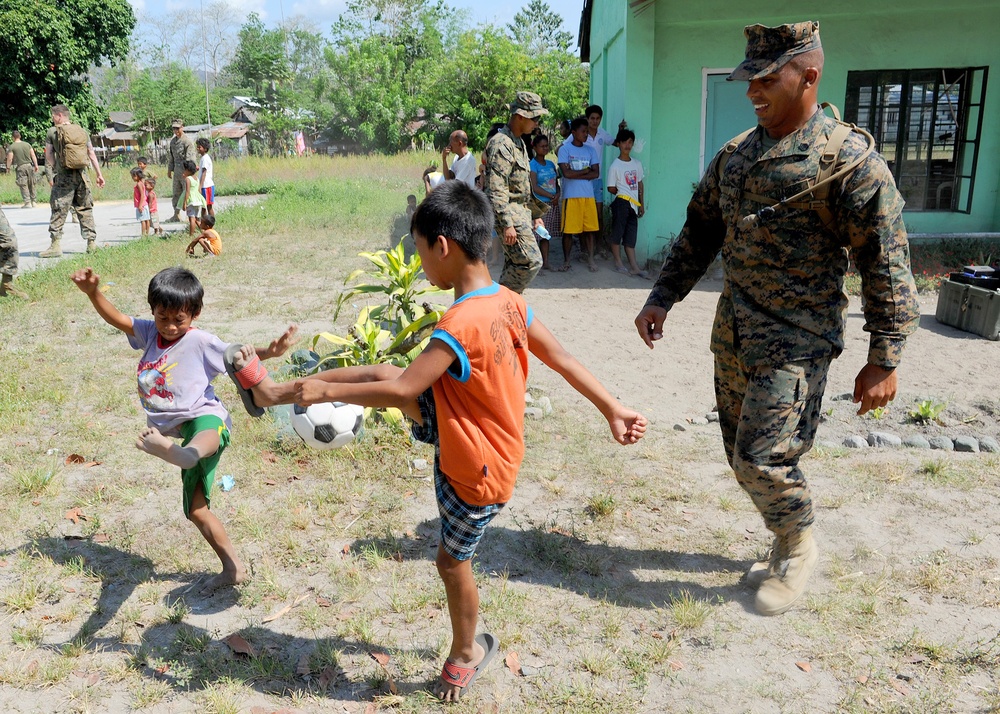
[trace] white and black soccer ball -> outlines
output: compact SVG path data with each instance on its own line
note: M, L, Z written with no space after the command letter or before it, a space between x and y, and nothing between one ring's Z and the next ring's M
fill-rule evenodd
M340 402L316 403L307 407L292 405L291 423L294 430L308 446L322 450L339 448L353 441L362 431L364 419L364 407L358 405Z

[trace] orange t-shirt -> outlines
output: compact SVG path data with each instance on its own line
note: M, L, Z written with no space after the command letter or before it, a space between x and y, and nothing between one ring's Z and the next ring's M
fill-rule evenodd
M440 446L440 467L459 497L470 505L487 505L505 503L510 499L525 450L523 435L525 396L528 367L527 328L533 318L522 297L495 283L488 287L464 295L452 305L438 323L431 339L439 339L456 354L456 362L433 386Z
M212 253L217 256L221 254L222 248L222 243L220 235L213 229L206 229L203 233L209 244Z

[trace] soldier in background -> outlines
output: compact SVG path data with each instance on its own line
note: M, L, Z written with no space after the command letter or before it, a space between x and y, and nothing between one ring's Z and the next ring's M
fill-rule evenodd
M105 181L94 148L85 129L69 121L69 109L60 103L51 108L52 126L46 135L45 154L46 167L52 171L52 185L50 197L51 215L49 228L51 243L48 249L39 253L40 258L57 258L62 256L61 239L66 217L70 210L74 210L79 220L82 234L86 241L88 253L95 251L97 234L93 214L93 201L86 168L67 167L67 157L72 155L84 160L77 165L88 164L94 169L98 186L103 188Z
M887 404L897 393L897 369L906 337L917 328L919 313L902 215L903 201L882 156L869 152L868 138L825 116L817 101L824 60L816 21L777 26L748 25L746 57L728 79L748 81L747 94L758 118L758 127L721 150L707 169L687 209L687 219L635 324L648 347L661 338L667 311L686 296L721 251L725 277L710 342L715 358L715 391L726 455L740 484L750 496L774 536L770 559L752 566L746 580L757 588L755 607L761 614L776 615L790 608L802 594L818 560L810 492L798 463L813 445L830 362L842 352L847 300L842 287L849 254L862 277L866 331L871 334L867 363L857 376L853 394L861 414ZM790 203L799 188L818 186L819 167L828 147L838 159L828 200ZM831 138L835 132L845 139L837 151Z
M197 164L198 158L193 140L183 132L184 124L181 119L175 119L171 124L174 134L169 143L169 147L167 167L167 177L173 179L172 192L172 203L174 214L166 222L180 222L180 212L186 188L183 172L184 162L189 160Z
M542 224L541 217L533 221L529 207L530 193L530 171L528 154L521 136L529 133L537 127L539 117L549 113L542 105L541 97L530 92L517 92L515 101L511 106L510 121L490 139L485 150L485 190L493 207L497 231L503 244L504 260L500 283L514 292L522 293L541 268L542 259L532 228Z
M13 281L18 272L19 251L16 236L2 209L0 209L0 298L10 296L28 299L27 294L13 287Z
M15 172L16 184L20 189L23 204L22 208L33 208L36 196L35 183L35 177L38 170L38 164L37 157L33 148L30 144L21 140L21 136L19 130L13 130L12 135L13 141L8 150L6 158L7 168Z

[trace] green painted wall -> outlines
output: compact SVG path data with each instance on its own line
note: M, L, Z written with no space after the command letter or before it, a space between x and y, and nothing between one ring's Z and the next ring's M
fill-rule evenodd
M623 0L594 0L591 41L591 100L605 107L605 128L613 132L623 115L646 145L639 157L646 169L647 215L640 221L639 258L655 257L681 227L692 186L700 177L699 158L703 117L703 69L732 68L742 60L744 51L743 25L759 22L768 25L812 19L819 20L827 60L819 97L843 108L848 71L872 69L913 69L943 67L990 66L992 73L988 81L981 145L971 214L909 211L904 216L909 229L915 233L1000 231L1000 48L996 29L1000 24L1000 1L974 0L945 3L934 0L899 0L891 6L863 0L851 0L803 11L799 2L774 2L758 15L737 14L729 0L657 0L634 14ZM605 161L617 154L609 149Z

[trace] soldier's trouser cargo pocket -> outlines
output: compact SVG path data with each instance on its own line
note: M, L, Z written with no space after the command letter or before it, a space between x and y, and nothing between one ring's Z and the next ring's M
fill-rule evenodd
M727 456L740 484L752 499L769 529L777 535L784 535L810 526L813 521L811 497L805 478L798 465L799 459L813 446L831 357L792 362L778 367L764 366L744 368L731 353L716 354L715 383L720 420Z
M524 206L522 210L518 211L515 226L517 233L517 241L512 245L503 244L504 264L500 279L500 284L517 293L522 293L537 274L541 268L542 262L541 254L532 231L532 223L528 209ZM503 228L497 225L497 232L503 242Z

